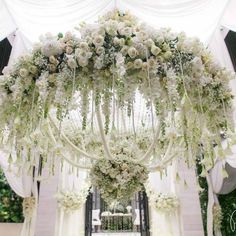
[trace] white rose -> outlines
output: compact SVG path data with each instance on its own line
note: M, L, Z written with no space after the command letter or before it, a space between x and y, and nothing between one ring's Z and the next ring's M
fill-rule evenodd
M161 52L161 49L158 47L154 45L152 45L151 50L152 54L156 56Z
M115 37L113 40L114 45L119 45L120 40L118 39L120 38Z
M96 49L96 53L100 55L104 53L105 52L105 48L103 47L99 47Z
M72 33L70 32L66 32L64 37L64 41L66 41L66 42L72 39L73 37Z
M145 44L146 46L151 47L153 44L154 46L154 43L152 39L147 39L145 42Z
M37 74L38 70L36 66L32 65L30 66L29 67L29 72L33 74L33 75Z
M148 64L150 68L155 68L157 64L155 59L154 58L150 58L148 61Z
M132 28L130 27L125 27L121 29L120 32L121 35L130 36L131 36L132 32Z
M128 47L126 46L124 46L121 50L121 52L124 56L127 55L128 51Z
M147 70L148 68L148 63L147 62L143 62L142 66L142 70Z
M134 68L138 69L142 67L142 65L143 61L140 59L136 59L134 62Z
M74 58L70 57L67 62L68 66L72 69L75 69L77 66L77 64Z
M85 42L81 42L79 45L80 48L84 50L88 50L89 48L88 44Z
M165 60L166 59L167 60L171 58L172 54L171 51L166 51L168 52L165 52L163 56Z
M135 58L138 54L137 50L133 47L130 47L128 50L128 54L131 58Z
M28 70L27 70L24 68L22 68L21 70L20 68L19 75L23 78L27 77L29 73Z
M72 54L73 50L73 48L72 47L68 47L67 45L66 50L67 55L68 54Z
M104 37L100 35L99 35L95 36L95 38L93 40L94 45L97 47L102 46L104 42Z
M88 65L88 60L86 59L80 59L79 58L78 63L81 67L84 67Z

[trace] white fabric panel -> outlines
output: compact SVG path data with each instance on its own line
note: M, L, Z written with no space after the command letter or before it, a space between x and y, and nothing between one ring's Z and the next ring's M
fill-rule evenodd
M16 156L13 156L13 163L9 166L8 159L9 154L6 153L2 151L0 151L0 165L2 168L4 172L6 178L10 186L15 193L20 196L24 198L31 197L32 192L37 199L37 195L36 182L33 182L33 178L31 174L29 176L28 169L29 166L23 165L20 170L14 166L14 161L16 160ZM34 232L36 220L36 216L37 208L35 207L32 217L25 217L24 223L21 232L21 236L34 236Z
M212 53L215 57L218 62L219 62L221 66L225 67L230 70L233 71L234 71L234 69L228 52L224 39L224 31L219 28L221 27L217 27L209 44L209 48ZM236 87L235 88L236 90Z
M38 37L42 34L49 32L56 34L60 32L65 32L72 29L77 26L83 21L90 22L94 22L98 16L103 14L114 7L113 1L109 0L86 0L82 1L74 0L39 0L41 1L29 0L25 1L19 0L13 0L9 1L5 0L5 4L6 4L10 13L14 19L15 22L17 22L18 27L25 37L26 37L32 42L38 41Z
M37 41L38 36L46 32L58 33L59 32L65 32L72 29L82 21L91 22L96 21L98 16L103 14L116 6L122 10L129 10L147 23L156 27L170 27L176 31L184 31L190 36L197 36L204 42L208 42L219 21L221 15L228 1L229 0L155 0L157 1L149 0L144 1L140 0L86 0L82 1L76 0L42 0L38 1L30 0L25 1L19 0L0 0L3 4L5 2L8 9L1 7L2 14L0 14L1 19L0 24L0 28L4 29L1 35L7 36L9 32L5 29L15 29L14 22L16 22L19 29L31 42ZM8 15L9 10L11 17ZM10 25L12 27L5 27Z
M149 206L150 211L151 234L153 236L169 236L173 235L178 236L184 235L181 233L182 228L179 211L169 214L158 212L154 209L152 205ZM168 167L166 173L161 176L159 172L151 173L149 175L149 179L150 185L156 193L173 194L177 194L176 189L176 180L175 182L176 170L174 163L173 165Z
M11 54L9 59L8 66L11 66L16 60L19 56L21 56L27 52L32 46L32 45L22 34L18 29L15 33L15 36L13 41L12 42L12 47Z
M28 175L27 172L27 168L23 166L22 167L20 170L20 172L12 163L10 167L8 161L8 155L5 153L1 151L0 152L0 166L1 166L3 170L7 180L10 186L15 193L20 196L24 198L25 197L30 197L33 185L32 187L32 176Z
M176 31L184 31L189 36L196 36L200 38L203 42L208 43L218 23L226 5L228 0L162 0L155 0L157 1L149 0L117 0L117 7L123 10L129 9L132 14L134 14L143 20L150 25L157 27L169 27Z
M17 27L14 22L14 21L9 13L9 12L5 4L4 0L0 0L0 41L7 37L10 33L12 33Z
M223 177L222 170L225 164L226 163L222 161L218 161L218 163L217 161L214 167L210 172L210 176L212 183L212 189L214 193L219 193L222 187L223 181Z
M233 31L236 31L236 13L235 15L236 7L236 1L234 0L230 0L230 1L226 9L223 17L221 21L221 25L222 25L229 29Z
M57 214L55 226L55 236L77 236L84 235L85 221L85 208L83 207L79 210L68 212L66 212L62 209L57 208ZM72 191L79 192L82 187L83 187L85 180L87 176L87 172L83 170L78 170L67 163L63 163L62 171L59 174L59 182L58 191L62 190L63 191Z

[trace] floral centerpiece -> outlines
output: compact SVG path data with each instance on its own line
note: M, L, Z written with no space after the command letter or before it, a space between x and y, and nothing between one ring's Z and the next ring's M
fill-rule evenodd
M130 160L121 157L112 160L102 159L98 160L93 166L90 173L91 179L92 184L97 187L101 192L102 197L106 202L111 203L115 201L119 202L120 201L126 201L132 198L135 192L142 190L144 184L148 178L148 172L145 166Z

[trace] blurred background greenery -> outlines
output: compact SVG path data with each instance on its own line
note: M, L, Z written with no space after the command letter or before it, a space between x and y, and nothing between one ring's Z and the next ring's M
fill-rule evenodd
M13 192L8 184L3 172L0 167L0 222L9 222L19 223L23 222L24 218L23 217L22 203L23 199Z

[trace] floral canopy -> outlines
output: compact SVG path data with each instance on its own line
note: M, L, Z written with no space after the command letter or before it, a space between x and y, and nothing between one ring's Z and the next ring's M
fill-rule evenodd
M12 153L16 153L15 163L19 166L26 162L30 163L29 168L33 167L40 156L44 160L59 157L80 168L91 169L96 162L104 158L109 161L124 160L144 166L150 171L163 170L173 159L182 158L190 165L194 164L197 156L203 166L203 172L211 169L219 153L223 152L221 145L222 138L227 138L229 146L235 142L232 118L232 95L228 84L232 75L216 63L209 52L197 39L186 37L184 33L172 33L169 28L157 30L139 22L136 18L128 13L113 11L100 18L95 25L80 24L80 36L70 33L54 35L46 34L29 54L21 57L12 68L7 68L0 80L0 110L1 145L9 154L9 162L13 162Z

